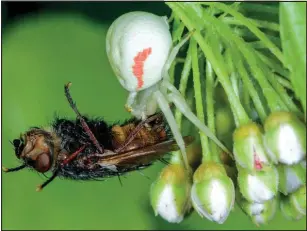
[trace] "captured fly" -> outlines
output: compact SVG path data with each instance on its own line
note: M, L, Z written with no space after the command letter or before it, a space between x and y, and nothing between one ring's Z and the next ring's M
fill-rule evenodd
M12 144L14 145L16 157L24 163L18 167L10 169L3 167L4 172L9 172L18 171L27 167L31 168L41 173L52 171L52 176L45 182L36 189L39 191L52 181L57 176L70 179L79 180L99 180L107 177L118 176L128 172L144 168L150 165L156 160L161 160L165 153L180 149L172 138L164 119L162 113L155 114L145 120L141 121L134 118L120 125L116 124L108 125L105 121L96 119L90 119L81 115L78 110L70 95L69 90L71 83L64 86L66 96L70 105L77 115L76 121L66 119L56 118L49 129L34 127L29 130L18 139L13 140ZM190 135L183 138L187 146L194 140Z

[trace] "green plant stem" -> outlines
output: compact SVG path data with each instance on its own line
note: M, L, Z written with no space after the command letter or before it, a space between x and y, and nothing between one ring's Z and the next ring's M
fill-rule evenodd
M240 5L241 5L241 2L235 2L229 6L235 10L238 10ZM228 14L229 13L225 12L217 18L221 19L225 18ZM211 7L212 9L216 9L216 7Z
M174 18L172 34L172 41L173 43L178 42L181 40L184 29L184 25L181 23L179 18L174 16L173 12L172 14L173 18Z
M272 72L271 74L268 70L268 78L271 83L273 87L279 95L290 111L294 113L300 117L303 117L304 115L294 103L289 96L283 87L278 81L278 78Z
M173 151L172 154L170 162L173 164L180 164L184 165L182 158L181 152L179 151ZM175 70L177 62L175 61L171 64L169 72L169 79L170 83L174 84ZM181 130L181 118L180 120L176 120L179 130ZM179 113L180 113L177 109L175 110Z
M253 41L258 40L257 42L261 42L262 46L262 47L267 49L267 47L263 41L259 40L258 39L256 36L245 27L242 27L234 26L231 28L234 33L240 37L241 37L245 40L243 41L249 42ZM270 41L276 45L277 47L281 47L281 42L280 38L272 35L266 35Z
M243 82L246 87L244 91L251 95L252 100L254 104L258 114L262 122L266 119L267 115L256 89L254 85L249 77L247 72L243 64L242 57L236 49L235 47L231 47L231 52L236 55L234 56L236 60L236 62L235 60L237 70L241 77ZM232 67L232 71L235 72L234 62L231 60L230 61ZM231 59L230 55L230 50L228 50L226 54Z
M204 112L203 105L201 90L200 75L198 60L197 48L197 44L195 40L192 38L190 42L191 47L192 63L193 78L194 86L195 101L197 117L198 117L200 121L205 122ZM202 132L200 130L200 139L202 150L203 159L202 157L203 162L212 160L211 159L211 154L208 141L208 137Z
M226 43L230 40L232 41L231 45L235 44L245 58L249 65L252 70L253 74L258 81L263 90L263 92L268 102L268 104L271 110L276 111L282 110L286 110L287 108L286 106L272 87L265 76L262 69L263 69L258 61L255 56L255 52L249 46L245 44L243 40L236 36L227 25L224 24L219 20L204 13L202 18L212 25L216 25L214 27L224 39Z
M263 21L264 20L247 19L256 26L260 28L270 29L269 30L280 32L279 31L279 24L271 22ZM244 25L244 23L242 23L242 21L232 17L225 17L221 20L224 22L230 25Z
M282 67L282 65L275 61L269 58L263 54L259 51L256 51L256 55L258 55L262 61L264 63L268 66L274 71L278 73L288 79L289 79L289 71Z
M207 59L206 62L206 108L207 113L208 127L215 136L216 134L215 122L214 105L214 98L213 100L214 94L214 72L212 67L209 61ZM212 159L216 162L220 163L219 153L217 147L215 143L211 141L209 141L209 142L211 149Z
M201 35L199 31L195 31L193 34L193 38L197 41L205 56L210 62L222 85L229 99L229 101L233 109L235 109L236 115L240 122L240 124L244 124L249 122L249 118L246 113L239 100L236 96L232 88L228 77L228 73L224 62L220 62L216 57L215 53L206 42L202 35ZM194 26L192 22L178 3L172 2L165 3L171 8L176 15L177 15L190 31L194 30Z
M278 82L284 87L292 91L293 91L293 88L290 82L281 76L277 75L275 75L277 79Z
M175 69L177 63L175 62L173 62L170 67L169 72L169 82L173 84L174 83Z
M260 40L264 42L269 50L280 60L282 64L285 64L284 58L282 53L279 49L279 48L274 45L267 37L262 31L258 29L256 25L255 25L247 18L239 12L226 5L222 3L214 2L203 2L200 4L211 5L212 5L230 14L235 18L241 21L243 25L244 25L257 36Z
M191 65L192 61L191 54L191 45L190 45L188 50L187 55L185 59L183 69L181 73L180 83L179 86L179 90L183 98L185 98L186 94L186 90L187 86L188 78L191 71ZM174 163L178 163L183 164L182 161L182 159L180 151L176 151L172 153L172 157L171 162ZM175 114L175 119L178 126L179 130L181 130L182 124L182 114L176 107Z
M248 87L244 81L243 82L243 88L244 86L245 90L243 90L243 97L242 102L246 111L250 114L248 115L251 115L251 111L252 111L250 103L251 103L251 99L249 91L245 89L248 89Z
M239 10L241 10L249 12L267 13L271 14L278 15L279 12L279 8L277 7L272 6L265 4L251 3L247 3L249 4L241 4L239 8Z
M267 49L267 48L263 42L261 41L254 41L252 42L248 42L249 45L254 49L260 49L258 50L263 49Z
M247 93L244 94L250 94L255 105L255 107L262 121L266 118L267 115L264 108L256 89L255 88L246 71L242 62L241 56L234 47L231 46L229 50L228 48L225 53L226 60L228 61L230 71L234 76L236 72L237 73L241 76L245 89L242 91ZM230 51L231 52L236 55L232 58ZM234 63L233 59L235 59L236 66Z

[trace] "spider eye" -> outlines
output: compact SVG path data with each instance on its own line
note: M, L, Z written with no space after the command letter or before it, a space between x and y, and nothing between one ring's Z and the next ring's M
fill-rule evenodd
M37 171L42 173L48 171L50 169L51 165L51 159L49 154L47 153L43 153L37 157L35 165L35 168Z

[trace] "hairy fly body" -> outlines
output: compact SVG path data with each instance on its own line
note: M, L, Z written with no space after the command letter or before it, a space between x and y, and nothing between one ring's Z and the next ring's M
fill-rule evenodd
M150 165L156 160L160 159L168 152L174 151L179 149L176 143L172 138L163 116L162 113L155 114L143 121L134 118L122 124L115 124L109 125L104 121L100 119L91 119L81 115L73 102L69 92L70 83L65 86L65 94L71 106L77 115L77 120L69 120L60 118L56 118L49 128L40 128L36 127L32 128L13 141L16 156L24 163L21 166L9 169L3 167L3 171L10 172L17 171L29 167L41 173L51 171L53 175L37 189L40 190L53 180L57 176L70 179L79 180L99 180L107 177L118 176L128 172L146 167ZM184 138L186 145L190 144L194 139L188 136Z

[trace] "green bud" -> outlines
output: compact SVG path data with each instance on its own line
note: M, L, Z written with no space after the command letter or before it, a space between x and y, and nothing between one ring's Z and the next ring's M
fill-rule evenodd
M306 154L306 125L301 121L293 114L289 112L273 112L266 120L264 124L265 133L264 138L264 144L267 150L268 155L275 163L280 162L288 165L297 164L305 158Z
M211 162L207 162L202 164L201 164L195 172L193 178L193 184L191 192L191 196L192 204L194 208L201 217L205 217L211 221L221 224L226 220L234 204L235 195L235 191L234 185L232 181L227 175L223 165L217 163Z
M259 225L268 223L274 216L275 215L278 204L278 197L274 197L274 198L263 203L251 202L247 201L242 195L238 189L236 189L236 200L238 204L242 209L252 220L255 224Z
M180 223L183 219L185 214L189 212L191 208L190 194L191 186L191 178L189 173L185 169L182 165L178 164L170 164L163 169L160 175L156 181L152 184L150 193L151 203L154 210L156 216L159 215L164 219L172 223Z
M298 189L298 190L291 194L290 193L289 199L291 204L300 214L305 215L306 215L306 185L303 186Z
M253 122L242 126L236 129L233 135L234 144L233 149L234 156L236 161L241 167L246 168L250 171L262 170L264 166L269 164L269 160L266 153L265 149L263 145L263 136L259 126Z
M305 164L300 163L299 164L293 165L287 165L279 164L277 167L279 175L279 191L286 195L295 191L300 187L306 183L306 166L303 165Z
M263 208L259 214L256 214L251 217L253 222L257 225L267 224L273 219L278 207L278 203L279 201L277 197L274 197L274 198L268 201L263 204Z
M289 197L287 196L288 197L283 197L281 201L280 202L280 209L284 217L289 220L300 220L304 215L298 211L296 207L292 204Z
M278 189L278 173L277 169L273 166L267 166L263 168L263 171L259 171L251 173L249 173L246 169L238 167L238 184L241 192L244 197L250 202L264 203L266 201L273 199L273 197L277 195Z

